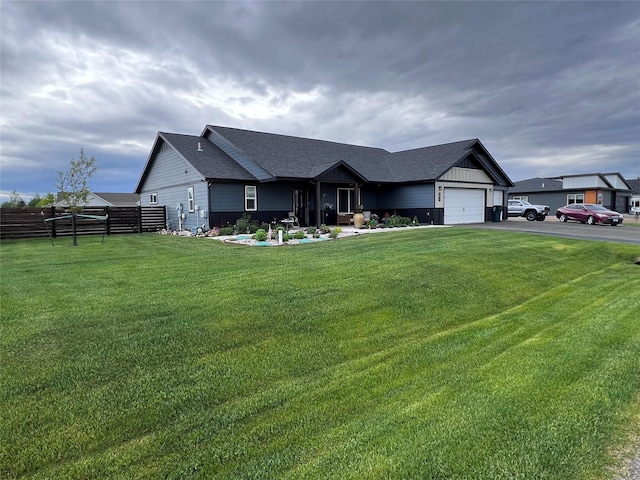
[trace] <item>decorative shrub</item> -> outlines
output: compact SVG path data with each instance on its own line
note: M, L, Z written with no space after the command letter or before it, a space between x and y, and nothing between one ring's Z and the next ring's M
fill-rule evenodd
M251 214L244 213L242 217L236 221L235 228L236 233L255 233L259 228L259 224L256 222L251 220Z
M258 229L253 237L256 241L266 241L267 239L267 232L263 229Z
M229 227L224 227L219 229L219 235L223 236L232 235L234 234L234 227L228 226Z
M330 238L334 239L338 237L338 234L338 233L334 231L336 230L332 231L329 235L329 239Z
M309 226L305 231L306 233L311 235L315 234L317 229L316 228L315 226Z
M305 232L301 230L298 230L293 236L293 238L298 239L304 239L305 237Z
M343 229L341 227L338 227L334 228L332 232L334 232L338 234L343 232Z
M406 226L410 224L412 220L408 217L404 217L396 214L389 216L387 213L384 218L384 223L385 227L395 227Z

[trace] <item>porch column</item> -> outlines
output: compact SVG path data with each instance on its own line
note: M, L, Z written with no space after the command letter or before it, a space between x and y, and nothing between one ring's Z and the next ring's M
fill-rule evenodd
M319 228L322 223L321 214L322 216L321 195L321 182L317 180L316 186L316 190L315 194L316 198L315 204L316 208L315 207L316 217L316 228Z

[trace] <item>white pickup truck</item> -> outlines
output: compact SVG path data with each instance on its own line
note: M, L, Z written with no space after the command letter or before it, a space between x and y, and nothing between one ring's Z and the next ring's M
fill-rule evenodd
M530 221L544 221L549 212L550 207L546 205L535 205L523 200L508 199L508 217L523 217Z

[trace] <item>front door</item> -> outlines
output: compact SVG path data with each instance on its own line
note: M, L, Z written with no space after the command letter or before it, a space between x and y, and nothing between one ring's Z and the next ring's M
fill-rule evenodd
M309 213L308 196L307 190L304 188L294 188L293 201L293 209L294 213L298 219L300 224L305 226L309 225L308 218Z

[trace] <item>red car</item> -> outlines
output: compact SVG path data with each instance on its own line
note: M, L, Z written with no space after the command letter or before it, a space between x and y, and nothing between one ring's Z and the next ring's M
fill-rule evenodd
M556 213L556 217L563 222L570 220L574 220L592 225L600 223L603 224L609 224L615 226L623 222L623 216L619 213L608 209L599 204L588 204L576 203L559 208Z

